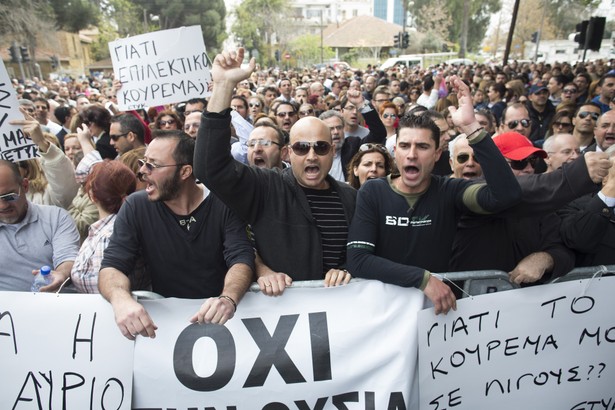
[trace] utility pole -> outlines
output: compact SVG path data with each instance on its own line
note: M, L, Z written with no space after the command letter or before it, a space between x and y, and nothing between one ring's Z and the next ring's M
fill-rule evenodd
M514 29L516 25L517 16L519 7L520 0L515 0L511 22L511 23L508 35L506 47L502 65L506 65L509 57L510 51L512 45L512 41L514 33Z

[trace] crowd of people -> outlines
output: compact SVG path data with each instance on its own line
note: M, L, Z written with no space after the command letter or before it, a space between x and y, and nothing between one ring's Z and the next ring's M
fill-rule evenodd
M155 336L156 326L142 305L131 297L132 290L149 289L165 297L205 299L191 321L223 324L233 316L245 291L255 281L265 295L279 296L295 281L323 279L325 286L340 286L357 276L423 290L440 314L456 308L456 289L440 280L436 273L493 269L509 272L510 281L523 286L546 283L580 266L615 265L615 62L568 63L447 66L357 70L260 68L253 60L244 66L243 49L218 55L212 65L213 90L211 96L135 111L120 112L116 96L123 85L108 78L82 81L13 81L24 119L11 119L36 144L40 157L15 163L0 159L0 241L3 245L0 290L27 291L41 266L51 265L53 282L41 291L55 291L67 286L83 293L100 293L112 304L119 328L125 337Z

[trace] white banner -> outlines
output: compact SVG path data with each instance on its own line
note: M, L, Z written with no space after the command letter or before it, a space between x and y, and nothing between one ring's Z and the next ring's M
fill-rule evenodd
M204 98L210 95L211 85L210 63L207 56L200 26L192 26L153 32L110 42L109 47L115 76L123 85L117 95L120 110L130 110L143 108L149 106L177 103L194 98Z
M421 410L454 409L458 410L495 409L501 410L536 409L580 410L615 409L615 277L560 283L490 294L458 301L458 311L434 317L432 308L419 313L419 350Z
M290 288L280 297L272 298L259 293L248 293L241 302L235 317L224 326L190 324L188 320L200 306L201 301L172 299L143 302L158 327L156 339L136 338L133 402L134 409L178 409L197 408L246 410L323 409L412 409L418 407L417 360L417 313L423 306L424 296L418 289L407 289L374 281L363 281L336 288Z
M31 139L27 138L20 127L9 124L9 121L23 119L24 117L19 110L19 106L16 94L6 69L3 62L0 59L0 158L10 161L16 162L34 158L39 154L36 146Z
M92 410L113 409L131 409L133 357L133 343L120 334L115 323L111 306L99 295L57 294L16 292L0 292L0 405L0 409L88 409Z

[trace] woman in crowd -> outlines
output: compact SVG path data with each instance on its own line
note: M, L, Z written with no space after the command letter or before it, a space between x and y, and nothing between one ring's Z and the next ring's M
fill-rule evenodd
M111 161L107 160L93 165L85 184L85 190L92 201L97 207L99 214L99 219L90 226L88 237L84 241L72 268L71 275L72 282L79 291L85 293L98 293L98 275L104 252L109 242L116 216L125 198L135 190L136 180L135 174L125 165L118 161Z
M397 107L394 103L390 102L386 102L381 105L379 113L381 121L385 127L387 134L386 144L387 150L390 146L390 152L392 152L392 148L395 144L396 134L397 131L396 126L398 122L399 116L399 112Z
M259 114L264 113L265 109L265 103L263 98L260 94L256 94L251 96L248 100L248 111L250 119L253 123Z
M299 119L302 118L310 116L314 117L315 116L315 112L314 107L310 104L309 103L305 103L300 106L298 111L298 115Z
M385 147L380 144L373 144L367 143L360 146L359 150L354 156L348 166L348 183L356 189L359 189L367 180L387 176L392 172L394 167L392 158Z
M75 168L84 156L82 148L76 133L70 133L64 136L64 150L66 155L72 162Z
M154 129L167 130L179 130L183 129L183 123L178 115L174 111L170 110L164 110L158 114L154 123L155 124Z
M554 115L549 126L546 136L546 138L553 135L567 133L572 133L573 128L572 119L572 115L570 111L557 111Z

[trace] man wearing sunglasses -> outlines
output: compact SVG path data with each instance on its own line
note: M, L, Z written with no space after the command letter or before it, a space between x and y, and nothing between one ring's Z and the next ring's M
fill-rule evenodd
M573 135L579 144L581 151L583 152L587 151L587 148L594 143L594 135L596 124L601 112L599 106L593 103L589 102L583 104L578 107L572 121L574 127L573 130Z
M615 111L611 110L603 114L599 118L596 124L596 127L594 131L595 138L594 143L587 147L586 151L606 152L607 149L615 144Z
M555 113L555 109L549 98L549 91L545 82L539 81L530 88L528 99L529 100L526 104L531 122L532 124L529 138L532 142L544 140L549 125Z
M152 284L152 290L165 297L206 299L191 321L223 324L232 317L241 298L249 286L253 275L254 251L246 233L246 226L204 186L197 181L193 173L194 140L179 130L161 130L148 146L143 160L139 160L141 177L146 187L127 198L117 215L113 234L105 251L99 275L99 291L112 304L118 327L124 336L133 341L136 335L153 338L157 329L144 307L131 297L129 276L133 273L138 260L143 259Z
M0 291L30 291L34 276L42 266L47 265L52 267L53 282L40 290L44 292L56 292L63 282L70 276L71 268L79 250L79 236L75 224L70 216L64 209L53 206L43 206L31 203L26 198L29 186L28 179L22 178L17 164L0 159L0 249L2 249L2 264L0 264Z
M539 156L547 156L545 152L533 146L527 138L517 133L509 132L494 137L494 142L507 160L522 189L522 199L520 203L502 212L493 215L477 217L469 215L460 220L454 243L450 266L452 271L467 271L493 269L508 271L510 281L517 284L542 283L566 273L574 267L574 255L565 247L559 234L560 220L554 212L559 207L571 200L594 189L593 181L588 178L587 167L583 164L547 174L534 174L535 158ZM456 140L452 147L456 158L467 163L473 160L473 169L480 169L480 165L475 159L471 148L464 148L462 144L458 154ZM465 174L457 177L467 178L472 176Z
M128 113L126 114L122 114L111 117L109 133L110 141L110 145L114 147L119 155L121 155L133 149L145 147L144 139L145 135L145 128L142 122L133 115Z
M502 120L497 133L516 132L528 138L529 138L531 130L531 122L528 110L523 103L515 103L505 108L502 114Z
M195 158L195 173L209 188L241 218L250 224L255 235L255 245L259 255L266 266L257 267L258 282L263 293L269 295L279 295L295 280L325 280L325 286L347 283L351 277L345 270L345 244L348 226L354 211L356 191L347 185L338 182L328 175L332 165L334 153L330 131L324 122L314 117L301 118L292 128L290 134L290 168L270 170L253 167L234 161L229 151L230 117L228 110L233 87L236 83L249 76L255 65L253 58L247 69L241 68L245 49L241 48L236 52L225 52L215 58L212 66L213 90L197 139ZM283 103L279 107L288 107Z

